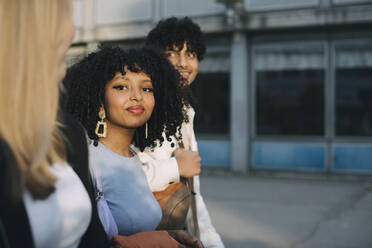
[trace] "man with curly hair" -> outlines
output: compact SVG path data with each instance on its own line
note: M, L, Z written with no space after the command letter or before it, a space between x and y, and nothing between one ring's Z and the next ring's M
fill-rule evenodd
M171 63L184 79L182 83L184 87L188 87L193 83L198 72L198 66L204 55L206 50L203 34L199 26L187 17L180 19L174 17L159 21L155 28L150 31L146 39L146 46L154 47L163 51ZM195 112L191 106L184 106L187 112L188 118L182 125L180 131L181 141L175 137L165 140L162 145L151 149L146 149L138 154L141 161L146 164L147 175L149 184L152 191L159 191L164 190L168 185L180 181L180 176L185 177L190 177L182 174L184 170L190 169L195 163L180 165L173 155L179 156L182 154L195 162L195 157L199 157L197 151L197 144L193 128L193 123ZM220 248L224 246L219 235L216 231L211 222L209 214L200 192L199 176L194 175L194 185L197 222L199 231L200 239L206 248L216 247ZM192 217L188 216L188 226L192 225ZM192 99L187 99L187 102L193 102ZM188 154L183 152L194 152ZM152 173L148 172L152 169ZM192 155L194 159L191 159Z

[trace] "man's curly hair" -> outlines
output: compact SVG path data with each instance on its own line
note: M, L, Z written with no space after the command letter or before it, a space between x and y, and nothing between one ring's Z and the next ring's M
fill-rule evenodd
M176 17L172 17L167 19L159 21L159 22L155 28L151 30L146 38L145 46L156 47L163 51L163 52L168 49L172 50L174 46L181 50L185 42L186 42L188 50L195 53L199 61L203 59L206 49L204 38L203 34L199 26L195 23L189 18L185 17L181 19L177 19Z
M182 78L169 62L164 55L150 48L146 48L132 49L125 51L117 47L101 47L99 50L90 54L68 69L63 84L67 94L64 96L63 103L65 110L70 113L79 120L86 129L89 137L94 140L96 146L98 142L98 138L94 131L99 118L98 113L101 105L105 105L104 92L106 84L114 78L116 72L120 72L125 76L125 68L132 72L143 72L151 78L154 92L155 104L152 114L148 122L148 137L145 139L145 125L137 128L133 140L134 145L143 151L145 147L155 147L158 139L160 146L164 140L162 136L163 130L168 140L171 136L175 136L178 140L182 138L179 130L183 121L187 121L187 115L184 108L186 95L190 94L188 89L180 86L180 82Z

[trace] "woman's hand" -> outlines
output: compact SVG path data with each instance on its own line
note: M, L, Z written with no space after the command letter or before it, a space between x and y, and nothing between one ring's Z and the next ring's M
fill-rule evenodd
M196 238L187 232L183 230L168 230L169 235L171 236L177 241L181 244L185 246L185 248L204 248L204 247L201 241L200 241Z
M151 232L142 232L127 236L118 235L114 235L111 240L111 247L114 248L187 248L180 244L165 231L153 231Z

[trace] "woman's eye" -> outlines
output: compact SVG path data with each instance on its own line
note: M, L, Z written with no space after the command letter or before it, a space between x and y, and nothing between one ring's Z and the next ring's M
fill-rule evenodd
M153 92L153 88L143 88L143 91L146 92Z
M121 90L127 89L127 87L123 85L116 85L118 86L113 86L114 89Z

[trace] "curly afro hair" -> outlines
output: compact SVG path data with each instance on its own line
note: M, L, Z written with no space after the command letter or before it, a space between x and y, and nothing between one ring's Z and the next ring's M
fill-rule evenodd
M163 52L168 49L172 50L174 46L181 50L185 42L186 42L188 50L195 53L199 61L203 59L206 49L204 38L200 27L189 18L185 17L181 19L177 19L176 17L172 17L167 19L159 21L159 22L155 28L151 30L146 38L146 46L156 47L163 51Z
M95 132L96 123L99 119L98 114L100 106L105 105L104 92L106 84L113 79L115 73L120 72L125 76L125 68L133 73L142 72L150 77L153 85L155 104L152 114L148 122L148 137L145 139L145 125L137 128L132 143L142 151L147 147L154 148L159 140L160 147L164 139L161 134L165 132L166 137L169 141L170 136L175 136L178 140L182 138L179 130L182 122L188 121L186 111L184 105L188 105L185 101L190 93L189 89L180 86L180 82L182 78L165 57L164 55L150 48L145 48L133 49L125 51L117 47L101 47L99 50L90 54L68 69L63 84L67 94L63 100L65 110L70 113L79 120L86 129L90 138L94 140L96 146L98 142L98 138Z

